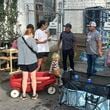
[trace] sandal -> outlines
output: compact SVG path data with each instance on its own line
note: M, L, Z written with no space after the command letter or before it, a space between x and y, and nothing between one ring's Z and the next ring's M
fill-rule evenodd
M38 98L38 94L34 95L32 95L32 99L35 100Z

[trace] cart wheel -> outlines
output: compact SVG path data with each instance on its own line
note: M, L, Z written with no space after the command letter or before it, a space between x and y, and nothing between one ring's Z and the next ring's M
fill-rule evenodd
M20 94L21 93L17 90L11 90L10 95L12 98L17 98Z
M53 86L51 86L47 88L47 93L51 95L55 94L56 92L56 88Z

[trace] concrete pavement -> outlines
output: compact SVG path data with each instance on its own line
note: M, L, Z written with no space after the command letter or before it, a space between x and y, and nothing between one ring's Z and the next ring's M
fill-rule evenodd
M47 94L45 90L40 92L39 91L39 96L37 100L32 100L28 94L28 99L24 101L19 98L14 99L9 96L10 91L11 89L9 85L9 74L5 72L6 73L0 73L0 78L3 79L0 85L0 110L54 110L55 106L59 105L58 104L59 96L59 92L57 91L58 92L54 95L51 95ZM77 70L81 71L76 73L79 74L80 78L81 76L85 82L87 80L86 75L86 73L82 73L82 72L86 72L87 65L83 63L80 63L79 65L78 61L76 64L75 62L75 70ZM110 84L110 77L106 76L104 76L106 77L97 75L92 77L91 78L94 83L103 84ZM63 106L56 109L57 110L77 110L77 109L65 106Z
M70 107L64 106L64 105L60 107L58 104L59 97L59 93L57 90L57 93L53 95L51 95L47 94L45 90L38 93L39 95L39 96L37 100L32 100L30 97L30 95L28 95L28 99L25 100L25 101L19 98L19 97L14 99L10 97L10 95L9 94L11 89L9 85L9 81L5 81L7 82L3 82L0 86L0 110L55 110L55 108L57 105L57 109L56 110L78 110L72 107Z
M28 100L27 98L24 102L22 99L18 98L14 99L9 96L9 93L11 89L9 85L9 82L8 81L3 83L2 84L0 87L0 110L52 110L51 108L53 107L53 103L54 105L58 99L58 94L52 95L47 94L45 91L39 92L39 96L37 100L32 100L28 94Z

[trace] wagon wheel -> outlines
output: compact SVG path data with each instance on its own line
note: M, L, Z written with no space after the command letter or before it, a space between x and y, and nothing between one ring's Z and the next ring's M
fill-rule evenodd
M47 89L47 93L51 95L55 94L56 92L56 87L54 86L49 86Z
M10 95L12 98L16 98L19 97L20 93L18 90L14 89L15 90L11 90Z

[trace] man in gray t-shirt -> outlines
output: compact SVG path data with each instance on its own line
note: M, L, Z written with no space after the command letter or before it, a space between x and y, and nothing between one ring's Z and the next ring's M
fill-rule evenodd
M89 77L95 73L96 72L95 69L95 62L98 55L101 56L102 56L102 48L101 37L100 33L96 30L96 23L92 21L91 21L88 26L89 30L88 34L87 35L86 47L87 57L87 61L88 65L87 72L88 77Z
M89 32L87 36L87 40L86 45L87 49L86 47L87 54L94 54L98 55L98 49L97 42L101 40L101 38L100 34L97 30L93 32Z

